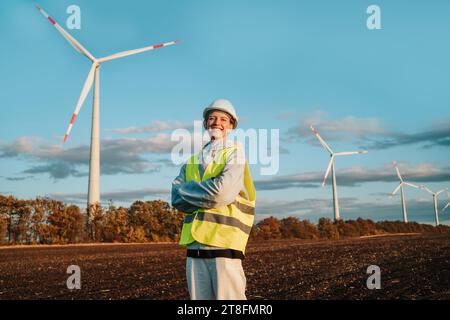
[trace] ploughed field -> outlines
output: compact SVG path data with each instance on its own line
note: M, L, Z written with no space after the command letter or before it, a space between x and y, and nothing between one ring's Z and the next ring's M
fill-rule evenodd
M281 240L250 243L243 264L247 279L247 298L252 299L450 299L450 235L402 235L348 240L311 242L299 240ZM189 299L185 279L185 250L176 244L92 244L86 245L17 247L0 248L0 300L13 299ZM66 270L71 265L79 265L81 272L81 289L68 290L66 282L71 275ZM368 290L366 283L369 276L366 269L371 265L377 265L380 269L381 289Z

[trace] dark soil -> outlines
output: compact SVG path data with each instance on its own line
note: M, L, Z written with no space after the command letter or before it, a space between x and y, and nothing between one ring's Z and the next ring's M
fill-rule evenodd
M264 241L248 245L244 268L247 278L247 298L252 299L450 299L450 235L410 235L334 241L312 242L293 240ZM176 244L104 244L84 246L24 247L0 248L0 300L15 299L188 299L185 276L185 250ZM81 290L69 290L65 284L69 276L66 272L69 265L78 265L81 269ZM365 284L370 275L366 273L369 265L378 265L381 271L381 289L369 290Z

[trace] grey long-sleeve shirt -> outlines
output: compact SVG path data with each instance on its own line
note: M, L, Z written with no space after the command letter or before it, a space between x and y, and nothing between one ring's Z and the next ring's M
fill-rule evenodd
M215 208L227 205L233 202L238 194L247 199L248 195L244 187L244 178L245 156L241 146L239 146L229 156L222 172L216 177L201 182L193 181L185 182L186 164L181 167L179 174L172 183L172 206L178 210L187 213L191 213L200 208ZM217 152L234 144L232 141L214 140L206 144L203 148L199 158L199 168L200 176L202 176L207 166L214 158ZM195 242L187 247L191 249L211 249L216 247L208 246Z

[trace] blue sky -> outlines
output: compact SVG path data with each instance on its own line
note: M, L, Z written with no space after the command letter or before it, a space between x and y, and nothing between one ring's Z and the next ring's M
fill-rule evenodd
M243 129L280 129L281 147L286 151L280 155L280 170L276 176L261 176L259 164L250 166L258 187L257 218L294 215L316 221L320 216L332 217L331 189L329 184L322 190L319 186L329 159L307 127L312 123L335 150L342 152L366 147L370 154L336 159L338 190L343 218L401 219L400 199L386 197L397 185L397 178L390 163L396 159L406 179L436 190L450 186L450 66L449 19L450 5L449 1L260 1L154 1L132 0L124 2L92 1L43 1L35 1L66 29L67 7L74 4L81 8L81 30L67 30L97 58L117 52L179 39L184 42L173 46L106 63L101 68L102 200L127 205L136 200L169 199L170 183L179 170L170 164L170 128L192 124L194 120L200 120L203 107L216 98L227 98L236 106ZM61 142L90 66L89 61L73 49L48 21L35 8L32 1L17 0L0 2L0 71L0 189L0 193L25 198L48 195L71 203L84 204L87 190L88 153L91 119L91 95L85 102L66 145L62 149ZM410 220L434 223L431 195L419 190L405 189ZM376 3L381 9L381 30L370 30L366 27L367 7ZM441 222L450 224L449 213L441 216ZM444 193L439 202L440 208L448 202Z

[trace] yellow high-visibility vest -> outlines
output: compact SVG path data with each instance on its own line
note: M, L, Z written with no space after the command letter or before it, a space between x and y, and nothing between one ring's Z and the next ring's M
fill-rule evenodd
M238 195L233 203L219 208L202 208L190 214L185 213L185 217L183 225L179 244L185 246L195 241L208 245L238 250L244 253L254 219L256 192L247 161L246 160L244 172L244 187L250 199L246 199ZM236 149L236 145L221 150L206 168L202 178L198 169L199 159L198 155L193 155L186 163L185 181L195 181L199 182L208 180L219 175L225 166L227 157Z

